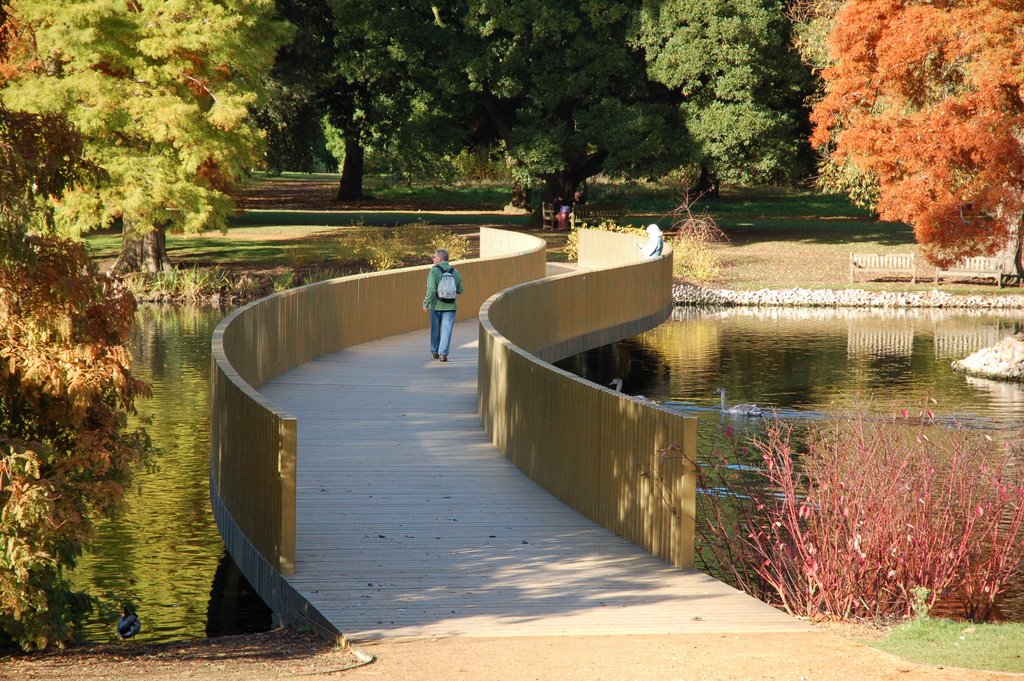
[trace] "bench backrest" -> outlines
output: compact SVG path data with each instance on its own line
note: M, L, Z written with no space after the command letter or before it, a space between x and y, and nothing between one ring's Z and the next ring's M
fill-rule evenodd
M850 254L851 264L858 267L867 268L876 268L909 269L914 267L914 253L909 254Z
M991 272L1001 271L1002 267L999 258L987 256L978 256L966 258L949 269L954 270L979 271L993 271Z

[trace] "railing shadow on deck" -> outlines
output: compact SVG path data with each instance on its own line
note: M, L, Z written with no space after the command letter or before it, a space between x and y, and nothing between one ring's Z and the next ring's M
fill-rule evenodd
M317 283L268 296L234 311L217 326L212 339L212 374L210 476L211 501L218 528L229 552L260 596L282 619L305 619L332 637L339 633L282 579L294 572L297 420L261 395L257 389L267 381L316 358L357 344L425 328L429 321L422 309L422 294L429 265L346 277ZM480 258L456 263L465 283L466 293L460 297L459 317L473 315L492 293L545 275L545 242L535 237L499 229L480 228Z
M520 285L495 295L481 308L478 375L479 411L484 428L498 449L527 475L559 499L597 523L678 567L694 567L696 421L644 400L603 389L547 363L654 328L672 313L672 260L670 247L663 257L643 260L632 244L632 236L583 229L579 242L581 271Z

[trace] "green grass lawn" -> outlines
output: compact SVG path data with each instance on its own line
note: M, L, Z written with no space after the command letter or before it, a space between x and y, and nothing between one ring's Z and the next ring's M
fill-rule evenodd
M925 619L913 621L894 629L882 641L869 643L869 645L906 659L922 663L947 667L957 667L1007 672L1024 673L1024 624L975 624L964 622Z
M383 210L350 210L333 212L290 210L250 210L230 219L230 226L246 227L295 225L298 221L308 226L329 227L356 226L398 226L411 224L436 225L452 225L481 224L509 226L526 226L530 216L522 214L508 214L467 211L456 212Z
M199 235L167 235L167 248L169 255L184 267L204 267L219 266L231 268L251 268L260 269L287 265L295 259L306 260L317 254L324 259L340 257L345 253L344 244L338 228L315 225L278 225L265 230L249 229L230 229L226 234L210 233ZM120 234L96 234L86 237L93 257L102 262L111 260L117 256L120 246ZM354 228L347 231L353 234L366 230Z

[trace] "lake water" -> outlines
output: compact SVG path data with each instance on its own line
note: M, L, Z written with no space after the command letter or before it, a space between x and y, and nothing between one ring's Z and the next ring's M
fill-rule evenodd
M951 416L961 416L979 427L1006 427L1024 424L1024 385L965 377L950 370L950 363L1024 328L1024 315L929 309L876 311L821 308L730 308L714 311L678 307L668 322L642 335L559 362L559 366L603 385L618 377L624 378L623 393L642 395L682 411L717 413L719 402L716 387L726 387L729 404L746 403L782 410L784 417L816 412L857 399L914 407L934 398L933 410Z
M758 310L740 308L714 312L679 309L671 321L643 335L571 358L559 365L604 385L617 377L624 379L624 393L641 394L701 418L701 432L719 424L717 386L727 387L729 402L756 402L790 416L811 416L848 397L869 396L911 406L933 396L935 412L959 415L978 427L997 429L1024 422L1024 392L1020 385L968 379L949 370L949 362L1024 327L1020 316L927 310L883 312L828 310ZM99 598L102 608L85 624L86 639L97 642L113 640L115 619L124 600L135 603L143 622L142 641L168 641L267 629L270 615L226 556L210 510L208 482L210 339L224 312L210 309L143 306L133 336L136 375L152 384L154 396L138 404L141 416L153 418L148 427L158 451L137 476L116 519L102 522L98 539L71 576L75 585ZM1024 619L1024 606L1017 606L1018 619Z
M139 639L151 642L200 638L210 634L229 634L270 628L270 613L249 588L226 553L211 512L208 479L209 439L210 347L213 330L225 313L215 309L141 305L132 337L135 375L153 386L153 398L137 402L140 417L153 419L147 427L157 449L143 470L138 471L117 517L100 523L98 540L82 558L72 576L73 584L100 599L100 607L85 625L85 638L91 642L115 640L115 624L123 602L135 603L144 627Z

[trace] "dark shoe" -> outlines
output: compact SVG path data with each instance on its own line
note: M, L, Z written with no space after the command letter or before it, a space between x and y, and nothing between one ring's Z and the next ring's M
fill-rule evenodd
M442 353L439 357L440 362L447 362L447 356L443 354Z
M432 356L434 359L438 359L439 355L437 352L431 352Z

